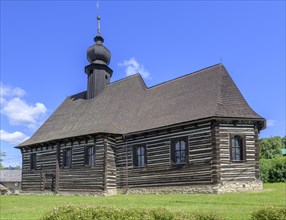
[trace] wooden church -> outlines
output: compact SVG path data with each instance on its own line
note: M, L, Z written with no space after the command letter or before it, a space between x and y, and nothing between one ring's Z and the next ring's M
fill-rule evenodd
M99 30L94 45L88 48L87 55L90 64L85 67L87 78L87 90L67 98L35 133L32 137L17 146L22 152L22 190L28 192L54 192L58 193L110 195L124 193L219 193L262 189L262 184L260 180L258 134L265 126L265 119L252 110L222 64L215 65L152 87L147 87L139 74L110 83L113 71L109 66L111 53L103 44L104 40Z

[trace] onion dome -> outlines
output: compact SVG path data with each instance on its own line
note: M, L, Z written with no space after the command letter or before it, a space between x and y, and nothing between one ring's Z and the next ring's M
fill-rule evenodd
M97 35L94 39L94 40L96 44L88 48L87 53L87 58L90 63L103 64L107 65L110 63L111 55L110 51L104 46L103 45L104 40L100 33L100 18L99 16L97 17L98 23L98 31Z

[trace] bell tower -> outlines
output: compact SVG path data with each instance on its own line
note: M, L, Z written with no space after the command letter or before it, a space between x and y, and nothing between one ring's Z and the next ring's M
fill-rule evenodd
M86 99L91 99L98 95L99 93L103 91L106 85L110 83L110 79L112 75L113 71L112 69L108 67L109 63L110 63L111 55L110 51L103 45L104 40L102 36L101 37L100 24L100 18L98 15L97 20L98 25L97 30L97 36L94 38L95 44L87 49L87 58L90 64L85 67L85 72L87 75L87 90Z

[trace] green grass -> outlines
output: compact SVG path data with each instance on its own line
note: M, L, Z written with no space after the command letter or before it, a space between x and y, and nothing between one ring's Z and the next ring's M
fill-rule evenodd
M188 212L190 213L198 211L209 212L214 212L219 214L227 219L249 219L252 212L260 208L268 206L274 206L281 207L285 206L285 183L275 183L271 184L264 184L264 190L262 191L240 193L214 194L182 194L160 195L120 195L105 197L98 196L94 197L84 196L55 196L39 195L1 196L0 199L1 204L0 211L1 212L0 219L39 219L44 213L53 208L63 204L77 204L100 205L109 205L121 207L142 207L149 208L163 207L171 210Z

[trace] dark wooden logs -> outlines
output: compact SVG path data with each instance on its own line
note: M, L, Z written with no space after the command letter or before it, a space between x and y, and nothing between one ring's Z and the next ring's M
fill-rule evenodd
M225 121L210 120L209 122L184 124L176 127L173 126L141 133L125 135L99 134L67 139L56 142L33 146L22 150L23 165L22 186L22 191L46 191L67 192L71 193L82 192L100 194L119 189L125 191L132 188L167 186L181 186L197 184L214 184L232 181L251 181L259 178L259 171L258 158L259 154L258 139L258 130L253 123L240 121ZM171 149L173 141L182 138L188 141L187 160L185 164L175 165L171 159ZM235 162L230 160L231 137L237 134L245 138L245 161ZM133 166L133 146L146 146L146 153L147 163L142 167ZM86 148L92 145L95 149L94 162L91 166L86 166ZM72 167L64 167L64 149L72 149ZM36 169L30 170L30 153L36 153Z

